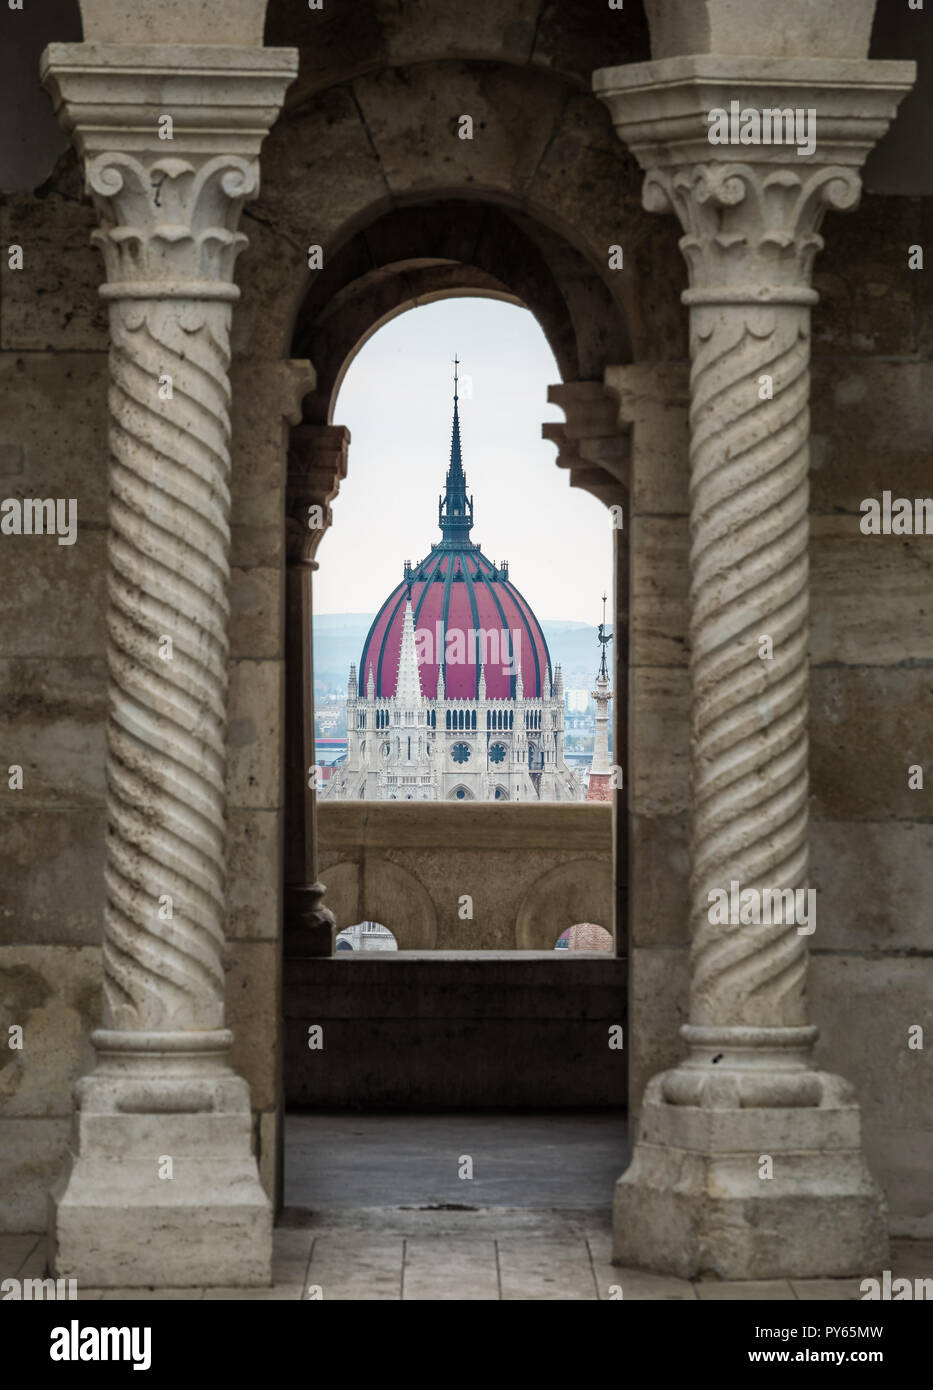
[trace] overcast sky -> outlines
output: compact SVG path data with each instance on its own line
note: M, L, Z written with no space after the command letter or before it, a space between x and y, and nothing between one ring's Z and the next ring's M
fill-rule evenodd
M449 459L452 412L452 359L456 350L461 360L461 433L464 467L474 506L473 538L492 562L510 561L510 578L542 619L601 620L601 592L610 590L612 570L610 515L597 499L569 485L569 473L555 465L556 446L540 437L542 421L563 421L563 411L547 402L547 387L560 380L555 360L534 317L525 309L490 299L456 298L416 308L390 321L364 345L347 371L333 419L351 431L348 475L333 506L334 524L319 546L314 605L318 613L375 612L402 577L404 560L420 561L439 538L437 504Z

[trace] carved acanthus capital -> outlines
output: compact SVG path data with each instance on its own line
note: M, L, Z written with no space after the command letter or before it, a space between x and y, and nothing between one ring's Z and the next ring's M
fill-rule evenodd
M102 249L109 282L100 291L107 298L142 295L146 297L236 297L238 293L232 282L236 256L248 239L236 229L244 201L257 196L259 185L258 163L225 153L198 161L170 156L145 161L133 155L116 152L101 154L88 161L85 180L101 216L101 226L91 237Z
M257 197L259 186L258 153L298 67L294 50L178 45L52 44L42 56L42 76L62 126L70 133L85 160L87 189L100 213L101 227L94 235L104 254L109 282L102 291L106 298L237 298L232 281L236 256L248 239L236 229L244 201Z
M782 302L815 302L816 294L809 288L814 256L824 245L818 229L826 210L846 211L858 205L862 185L855 171L841 166L813 167L805 163L767 164L712 162L675 168L655 168L648 171L643 190L643 204L650 211L676 213L685 232L679 244L687 262L691 287L684 297L688 304L707 300L761 303Z
M644 204L649 211L676 212L686 233L681 243L692 276L688 304L716 298L726 302L813 302L808 287L813 257L822 244L818 228L826 209L846 210L857 206L860 190L859 169L894 117L899 102L915 80L914 63L821 58L794 59L724 56L707 52L595 72L593 88L609 108L617 133L645 169Z

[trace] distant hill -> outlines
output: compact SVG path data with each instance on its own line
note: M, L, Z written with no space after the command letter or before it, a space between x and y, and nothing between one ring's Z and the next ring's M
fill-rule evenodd
M320 690L345 690L350 663L359 664L363 645L375 614L324 614L313 618L313 653L315 685ZM553 662L562 664L565 689L591 685L600 661L596 626L581 622L564 620L540 620Z

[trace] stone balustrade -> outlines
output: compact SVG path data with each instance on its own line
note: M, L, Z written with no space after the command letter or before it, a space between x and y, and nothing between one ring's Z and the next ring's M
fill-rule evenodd
M377 921L394 932L400 950L550 950L565 928L588 920L613 931L611 805L594 803L505 805L416 802L323 802L318 805L320 871L339 929L364 920Z

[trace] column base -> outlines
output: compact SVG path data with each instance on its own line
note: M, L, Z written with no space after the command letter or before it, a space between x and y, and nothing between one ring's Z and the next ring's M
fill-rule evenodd
M325 885L317 882L312 884L286 885L285 894L285 913L284 954L286 958L330 957L335 950L336 920L332 911L324 905Z
M861 1151L860 1112L851 1087L841 1078L813 1071L823 1097L817 1106L774 1108L709 1107L668 1103L664 1098L666 1074L654 1077L646 1089L632 1164L616 1184L613 1208L613 1263L684 1278L712 1275L726 1280L869 1276L885 1265L888 1251L886 1199L869 1172ZM764 1156L771 1157L773 1177L759 1177Z
M100 1049L110 1039L124 1039L117 1052L103 1053L97 1070L77 1084L73 1142L66 1167L49 1196L51 1267L56 1276L76 1278L80 1287L183 1287L202 1286L259 1287L271 1284L272 1206L259 1181L257 1163L251 1149L252 1120L247 1083L231 1071L214 1040L230 1035L139 1035L138 1051L130 1052L126 1035L98 1033L94 1040ZM166 1038L177 1044L165 1052Z

